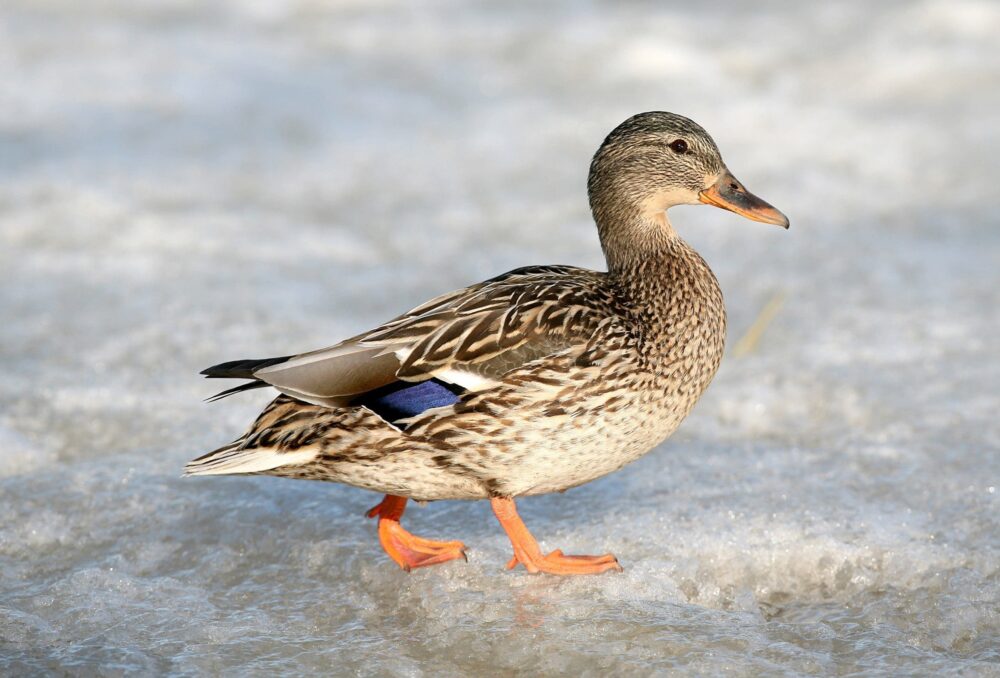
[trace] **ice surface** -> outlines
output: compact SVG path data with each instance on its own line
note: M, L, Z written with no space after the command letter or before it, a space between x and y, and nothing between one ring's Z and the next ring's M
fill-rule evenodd
M1000 162L1000 5L986 0L809 4L786 0L721 3L260 2L4 0L0 19L0 673L273 675L277 671L409 676L482 674L678 675L921 674L1000 675L1000 225L996 201ZM583 192L588 159L605 133L630 113L674 109L710 129L737 177L792 218L789 233L710 209L677 209L672 220L714 267L727 294L733 346L771 299L785 300L752 352L728 356L714 385L676 437L617 474L565 494L522 501L525 519L547 547L620 556L624 574L566 580L501 571L510 549L486 505L446 502L407 512L415 533L467 541L471 559L405 575L382 555L365 511L379 497L347 487L262 478L180 479L183 463L240 432L268 397L260 392L203 405L215 385L195 376L207 364L316 348L370 326L435 294L529 263L602 264Z

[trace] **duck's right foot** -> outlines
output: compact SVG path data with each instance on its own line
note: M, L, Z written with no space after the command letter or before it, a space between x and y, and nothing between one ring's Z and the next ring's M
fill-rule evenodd
M577 555L564 555L560 549L555 550L544 556L522 560L515 548L515 554L507 564L505 569L512 569L522 563L528 571L532 573L542 572L560 575L585 574L595 574L607 571L624 571L612 553L599 556Z
M507 564L507 569L512 569L521 563L531 573L543 572L560 575L595 574L607 571L623 571L615 556L609 553L601 556L565 555L558 549L544 556L537 543L517 513L513 498L497 497L490 500L493 510L512 543L514 550L514 556Z

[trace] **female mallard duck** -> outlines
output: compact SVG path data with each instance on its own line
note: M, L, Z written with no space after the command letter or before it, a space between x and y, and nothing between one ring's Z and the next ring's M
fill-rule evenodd
M465 557L463 543L431 541L406 532L399 523L408 500L487 499L514 547L508 569L522 563L530 573L579 574L621 569L614 556L568 556L557 550L545 556L515 510L515 498L565 490L606 475L641 457L678 427L713 378L723 354L726 316L719 284L706 262L675 233L664 211L678 204L710 203L757 221L789 227L785 215L745 190L726 167L712 138L692 120L663 111L634 115L610 133L589 167L588 194L608 268L606 273L566 266L526 267L436 298L377 328L325 349L288 357L228 362L203 371L207 377L252 379L219 395L270 385L281 392L241 438L186 465L186 475L257 474L341 482L387 495L367 516L378 517L379 538L387 554L405 570Z

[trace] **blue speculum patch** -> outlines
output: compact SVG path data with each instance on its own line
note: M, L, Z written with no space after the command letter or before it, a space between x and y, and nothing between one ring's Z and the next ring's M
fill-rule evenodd
M365 406L387 421L395 424L398 420L417 415L428 409L449 405L456 402L463 389L445 383L435 379L417 383L396 382L362 395L355 403Z

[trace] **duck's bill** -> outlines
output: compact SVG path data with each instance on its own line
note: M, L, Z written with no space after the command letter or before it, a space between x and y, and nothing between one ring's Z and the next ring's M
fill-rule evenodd
M700 201L728 210L755 221L777 225L787 229L790 225L787 217L771 205L746 190L738 180L728 170L723 172L714 184L699 194Z

